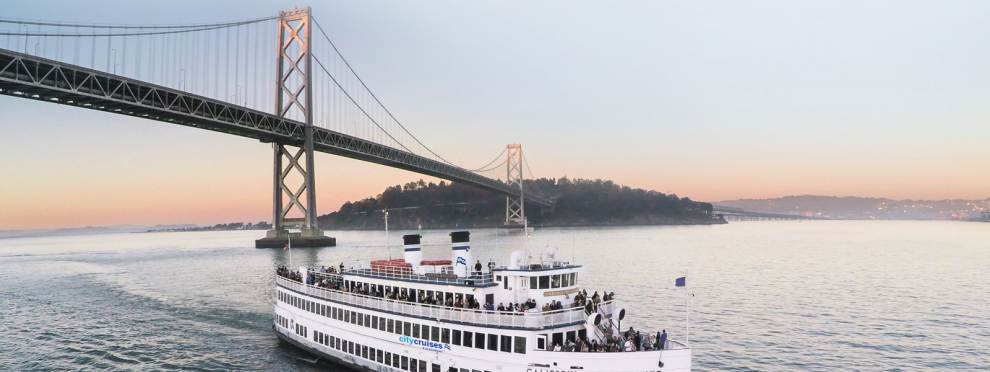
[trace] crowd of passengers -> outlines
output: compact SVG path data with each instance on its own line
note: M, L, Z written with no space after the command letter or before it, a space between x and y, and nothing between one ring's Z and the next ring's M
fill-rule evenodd
M315 276L307 276L307 284L329 289L392 300L467 309L482 309L490 311L508 312L520 315L527 312L537 312L538 304L534 298L521 303L500 303L496 305L492 303L480 304L472 295L463 300L459 295L456 299L449 297L445 299L428 296L409 296L406 291L383 290L381 286L374 286L364 283L352 283L352 287L348 287L339 277L328 277L320 280ZM590 297L585 289L574 295L574 301L567 308L561 301L549 301L539 308L542 312L546 312L576 308L584 308L586 313L590 314L597 311L601 303L611 301L614 297L614 292L606 292L601 296L596 290ZM299 273L284 266L280 266L277 270L278 275L292 280L301 282L302 278ZM344 270L344 266L341 262L339 272L336 268L323 266L316 271L328 274L335 274Z
M552 351L575 352L623 352L665 350L668 345L666 331L657 332L655 337L648 333L642 333L631 328L617 337L609 337L600 344L597 339L588 342L587 338L580 339L576 341L568 340L562 345L555 342L551 348Z

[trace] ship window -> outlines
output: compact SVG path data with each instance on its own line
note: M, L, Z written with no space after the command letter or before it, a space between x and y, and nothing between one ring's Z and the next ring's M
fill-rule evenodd
M407 322L405 322L403 328L403 335L408 336L410 336L411 332L411 324Z
M455 345L460 345L461 341L461 331L459 330L452 330L452 341L451 343Z
M393 319L388 319L387 322L387 332L392 333L394 333L394 323Z
M538 289L538 278L536 277L530 277L529 279L530 285L530 289Z
M372 316L371 328L376 329L378 328L378 323L379 319L378 316Z
M398 368L399 366L400 355L396 354L393 354L392 362L392 366Z
M335 348L335 346L336 338L333 336L329 336L328 344L331 348Z
M365 326L370 327L371 325L371 316L367 314L365 315L364 316L365 322Z
M566 332L566 340L569 341L574 342L576 341L575 336L575 331L570 331Z
M376 358L376 349L372 347L371 347L367 350L369 351L368 354L367 359L374 361Z
M350 312L351 316L351 324L357 324L358 320L361 316L362 315L354 311L352 311Z
M507 276L505 277L503 277L503 289L509 289L509 277Z
M562 276L562 282L561 286L564 287L568 287L571 285L570 280L570 274L565 274L563 275Z
M386 329L386 320L385 318L381 318L379 319L378 328L379 330L384 332Z
M511 352L511 340L512 342L511 336L505 335L500 336L501 350L503 352Z
M560 288L560 275L552 275L551 278L551 288Z
M488 343L488 350L497 351L498 336L494 334L488 334L487 345Z
M439 327L437 327L433 326L432 328L431 326L431 338L430 338L432 341L439 342L440 336L440 332Z
M578 332L578 339L581 340L586 340L586 329L579 329Z
M559 345L559 346L563 346L563 333L553 333L552 336L552 340L551 349Z
M546 335L539 335L537 339L538 343L537 344L537 349L540 350L545 350L546 348Z
M577 273L571 273L569 274L571 278L570 280L572 285L576 285L577 283Z
M469 331L464 331L464 336L462 346L471 347L473 346L473 333Z
M420 338L420 330L421 328L419 324L413 324L412 327L412 337L416 338Z
M411 358L410 361L410 371L413 372L419 372L418 364L418 360Z
M516 336L514 338L514 352L516 353L525 354L526 352L526 337Z
M446 343L450 343L450 329L444 328L441 333L441 341L439 342Z
M385 354L383 364L389 365L391 362L392 354L389 352L385 352Z
M540 276L539 279L539 289L548 289L549 287L550 281L549 276Z
M357 316L357 323L358 325L363 327L364 325L364 317L360 314L356 314Z
M427 362L422 360L421 360L418 362L419 366L419 371L422 372L428 372L427 369Z
M502 277L501 275L497 275L496 277L496 281L502 281Z
M384 350L377 350L376 352L377 362L382 363L383 361Z
M408 358L407 356L402 356L401 359L401 367L403 370L407 370L409 369Z
M427 325L419 325L422 327L421 336L422 339L429 339L430 327Z
M368 346L363 346L362 349L362 356L364 359L368 359L369 351L369 350ZM372 352L373 354L373 351Z
M484 349L485 340L485 336L483 333L477 332L475 334L475 348L480 349Z

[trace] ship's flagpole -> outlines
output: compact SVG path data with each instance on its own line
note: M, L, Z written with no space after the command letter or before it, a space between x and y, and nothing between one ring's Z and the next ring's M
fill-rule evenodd
M689 327L690 323L689 318L690 313L689 300L689 292L685 282L684 293L685 291L685 312L686 310L685 317L685 346L689 347ZM687 270L685 270L685 279L687 276Z
M686 269L684 275L675 279L675 287L679 288L683 288L684 293L685 311L685 346L688 346L689 342L689 309L688 290L686 285L687 271Z
M287 243L288 259L288 267L292 268L291 245L291 232L287 234L288 239Z

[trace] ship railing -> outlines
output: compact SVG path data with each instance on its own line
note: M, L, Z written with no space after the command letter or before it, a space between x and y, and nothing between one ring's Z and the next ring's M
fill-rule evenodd
M322 299L355 306L410 316L421 317L445 321L477 325L532 329L539 329L584 322L588 316L583 308L572 308L552 311L510 312L457 308L393 300L307 285L277 275L275 283L291 290ZM613 310L613 302L600 303L598 311L607 315Z

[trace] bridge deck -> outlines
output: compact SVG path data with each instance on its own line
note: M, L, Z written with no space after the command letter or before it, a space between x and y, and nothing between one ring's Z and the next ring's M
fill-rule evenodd
M304 123L279 117L272 114L169 88L65 63L24 54L0 48L0 94L86 108L210 130L256 139L265 142L276 142L296 146L302 146ZM466 184L508 195L519 196L520 191L500 181L479 175L468 170L370 141L315 126L314 131L315 150L406 170ZM528 202L549 206L550 200L528 193L524 196Z

